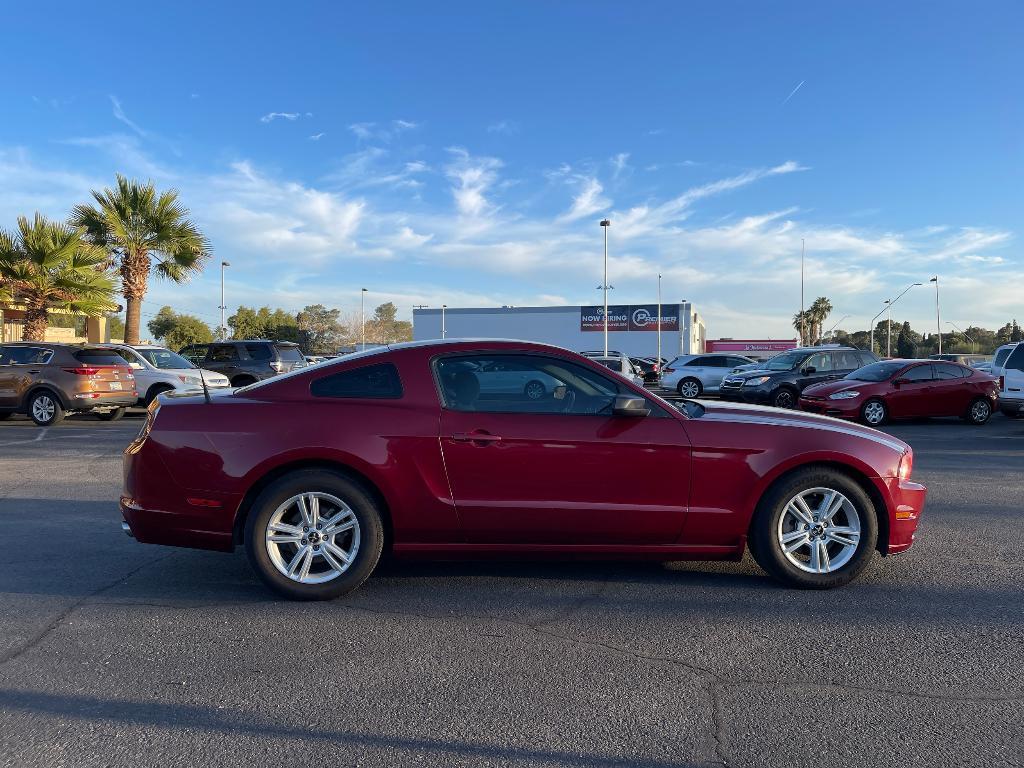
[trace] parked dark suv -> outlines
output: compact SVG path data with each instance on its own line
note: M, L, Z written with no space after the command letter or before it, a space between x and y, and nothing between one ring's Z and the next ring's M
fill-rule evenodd
M232 340L221 342L189 345L180 350L180 354L202 368L220 373L228 377L233 387L239 387L308 365L297 343L262 340Z
M826 346L797 348L780 354L766 361L755 369L735 371L724 378L718 393L721 399L773 405L782 408L794 408L803 389L809 385L841 378L857 369L878 361L877 357L870 352L850 347L826 345Z

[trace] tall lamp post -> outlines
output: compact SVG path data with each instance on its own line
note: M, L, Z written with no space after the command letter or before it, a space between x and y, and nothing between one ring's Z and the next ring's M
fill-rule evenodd
M845 315L830 328L829 331L824 334L823 338L828 338L841 322L850 317L850 314Z
M935 282L935 288L936 320L937 325L938 341L938 353L942 354L942 337L940 313L939 292L939 279L937 275L928 282Z
M364 310L365 296L367 292L367 288L361 288L360 300L360 315L361 337L361 349L365 349L365 319Z
M871 320L869 324L870 326L870 351L874 354L874 347L873 342L875 326L875 321L881 314L885 312L888 306L889 300L887 299L884 303L883 307Z
M226 324L225 315L226 311L225 290L225 268L230 266L230 263L226 261L221 261L221 304L220 308L221 312L220 335L221 340L226 339Z
M804 291L804 267L805 245L805 241L802 237L801 242L801 295L800 318L800 341L801 347L805 342L805 319L804 308L805 304Z
M894 304L913 287L921 286L921 283L914 283L909 286L894 299L887 300L888 310L887 335L887 357L891 357L891 309Z
M661 348L662 312L662 305L661 290L662 276L659 272L658 277L657 304L657 359L656 359L659 375L662 366L661 358L662 346Z
M603 219L599 222L604 234L604 266L603 291L604 304L603 323L604 349L604 356L608 356L608 254L608 230L610 223L610 219Z
M441 338L444 339L446 338L446 325L445 316L446 304L441 304Z

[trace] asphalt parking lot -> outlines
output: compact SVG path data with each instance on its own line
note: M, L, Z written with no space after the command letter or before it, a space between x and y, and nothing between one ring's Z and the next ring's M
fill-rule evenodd
M119 529L120 452L142 424L136 416L111 424L80 416L45 431L20 418L0 423L0 514L9 542L0 559L0 764L21 766L138 765L542 765L547 766L1024 765L1024 422L997 416L984 428L944 419L887 428L916 447L915 476L931 488L916 546L907 554L876 560L857 583L826 593L785 590L767 579L751 561L719 564L527 563L393 564L350 597L332 603L300 604L277 601L256 581L241 552L231 555L139 545Z

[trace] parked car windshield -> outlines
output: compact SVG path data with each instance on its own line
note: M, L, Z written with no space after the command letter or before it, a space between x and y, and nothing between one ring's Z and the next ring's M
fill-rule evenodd
M195 364L178 354L167 349L157 348L151 349L140 349L136 351L153 366L160 369L192 369L197 367Z
M763 369L782 371L792 369L805 359L807 353L801 352L787 352L778 355L770 359L764 364Z
M898 371L907 365L905 361L884 361L871 364L858 369L844 377L845 379L869 382L879 382L887 380Z

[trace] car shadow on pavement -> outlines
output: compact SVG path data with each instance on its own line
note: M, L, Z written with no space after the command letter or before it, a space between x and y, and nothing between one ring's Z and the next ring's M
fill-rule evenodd
M580 766L635 765L629 756L560 751L538 748L521 748L433 738L373 734L293 726L246 712L217 707L192 704L172 704L82 695L54 694L13 689L0 689L0 699L8 713L20 712L33 716L49 716L61 721L111 722L130 727L172 729L188 728L203 731L224 738L223 747L228 750L238 737L284 740L288 743L322 743L342 748L349 754L351 749L397 751L422 755L443 765L444 755L486 761L537 762L545 764ZM641 764L655 768L694 768L713 764L657 760L644 757Z

